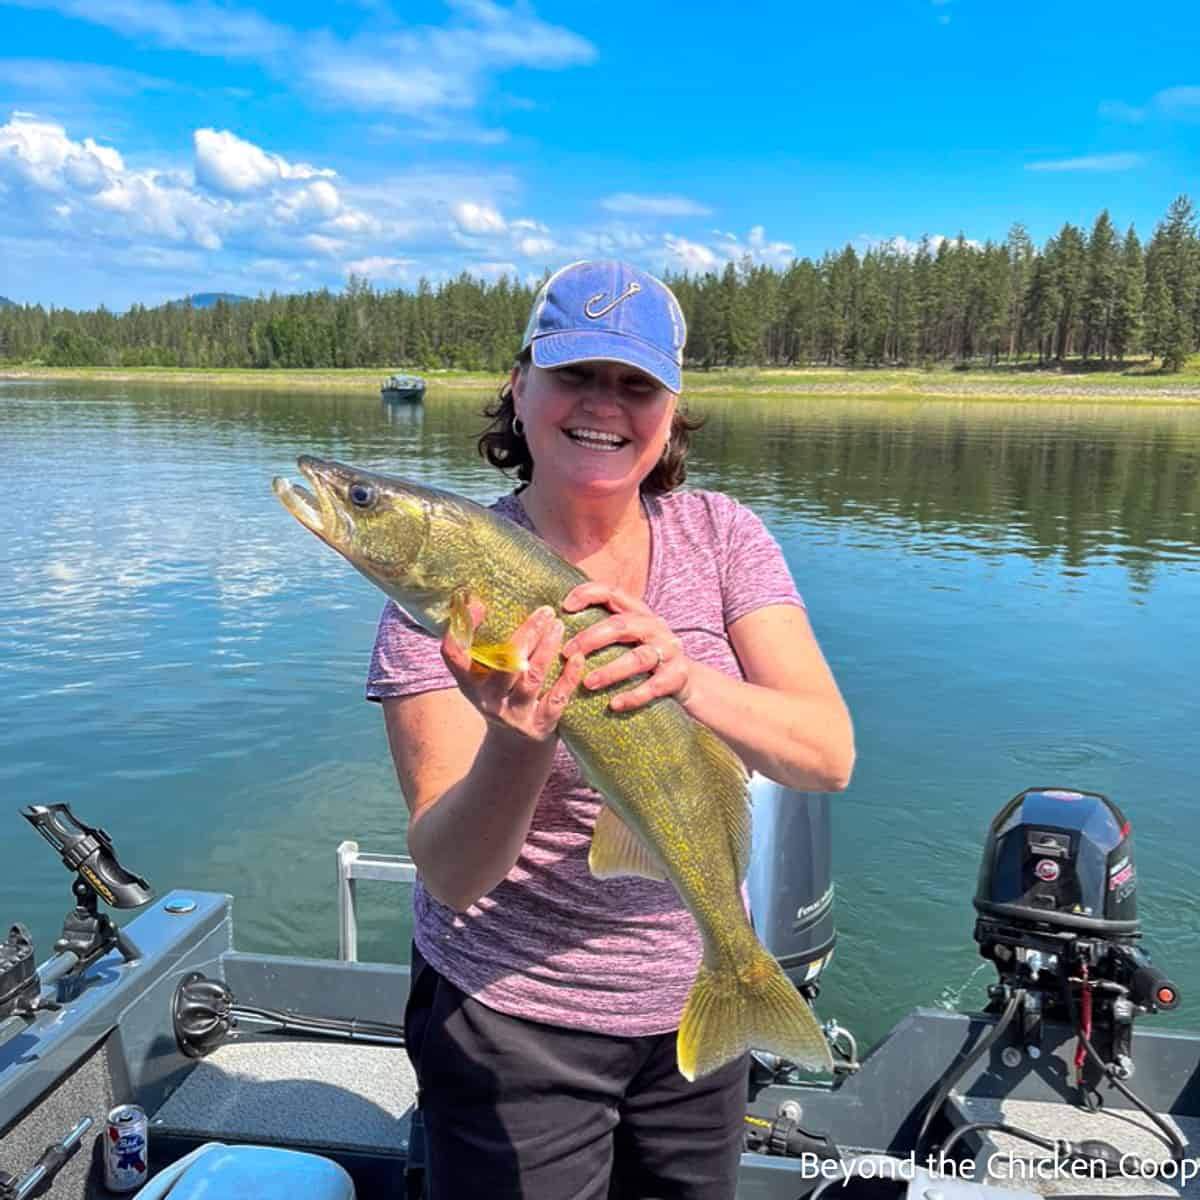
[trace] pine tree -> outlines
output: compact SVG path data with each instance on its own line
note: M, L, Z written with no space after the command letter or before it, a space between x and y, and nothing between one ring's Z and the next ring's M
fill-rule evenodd
M1008 360L1019 359L1024 347L1025 303L1035 252L1032 242L1023 224L1018 222L1011 226L1007 238L1009 269Z
M1147 284L1149 300L1149 318L1155 350L1161 357L1164 370L1173 372L1181 369L1195 345L1195 312L1200 286L1200 248L1197 243L1194 209L1189 198L1182 194L1172 203L1164 220L1157 228L1147 253Z
M1078 228L1067 222L1055 240L1053 254L1048 248L1046 252L1059 304L1055 328L1053 356L1060 363L1073 352L1077 336L1077 329L1084 292L1086 253L1083 236Z
M1096 219L1087 247L1086 286L1083 302L1083 317L1084 331L1082 355L1085 360L1093 353L1098 353L1102 361L1108 360L1113 313L1116 302L1119 253L1116 233L1112 225L1108 212L1104 209Z
M1138 348L1143 319L1144 267L1141 245L1135 230L1131 224L1122 244L1116 278L1115 298L1110 333L1110 349L1120 361Z
M1027 317L1027 325L1036 344L1039 366L1053 356L1054 338L1061 302L1050 261L1053 239L1047 245L1046 252L1034 260L1024 306Z

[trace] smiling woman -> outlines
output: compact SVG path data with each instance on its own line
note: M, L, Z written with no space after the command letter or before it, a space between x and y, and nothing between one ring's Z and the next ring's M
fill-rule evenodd
M542 373L541 368L533 367L532 349L525 347L509 380L502 387L494 404L484 411L491 423L478 440L479 451L490 463L502 470L513 472L521 482L532 481L534 458L515 399L515 387L524 383L532 372ZM692 434L702 426L703 420L689 416L676 396L671 411L669 434L663 442L663 449L640 485L642 492L667 492L681 485L686 477L686 459ZM624 367L631 395L649 399L660 387L653 378L625 365L583 362L553 372L565 388L582 387L600 370ZM576 439L587 437L576 432Z
M662 761L663 748L639 744L640 721L622 720L624 754L645 762L663 813L701 810L712 844L685 838L687 871L637 821L625 827L566 748L577 708L598 702L624 717L667 698L732 749L745 765L797 789L836 790L846 786L854 754L849 718L779 549L754 513L719 493L681 491L691 424L679 410L685 320L664 284L622 262L575 263L551 276L536 297L521 353L478 446L491 463L515 471L522 485L492 509L538 537L588 577L552 608L532 611L508 638L527 669L482 672L470 654L471 636L488 614L472 601L465 622L437 638L389 603L382 616L367 694L382 703L397 775L410 809L408 848L419 869L406 1040L420 1082L433 1196L465 1195L485 1176L493 1196L537 1198L670 1195L685 1200L725 1200L733 1195L740 1144L749 1046L766 1047L817 1067L828 1058L819 1033L801 1049L803 1030L817 1028L769 956L729 939L729 916L697 924L697 881L721 879L722 904L741 915L736 869L745 828L744 772L734 763L733 802L723 807L717 773L690 789ZM587 623L571 618L588 607L608 612Z

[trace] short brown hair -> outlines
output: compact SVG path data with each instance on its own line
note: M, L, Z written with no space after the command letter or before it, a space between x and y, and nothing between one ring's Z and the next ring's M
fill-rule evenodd
M506 473L515 471L516 477L524 483L532 481L534 464L526 439L513 430L513 421L516 415L510 380L505 380L496 397L482 412L490 421L477 442L479 453L491 464ZM703 418L691 417L683 407L677 407L672 419L669 447L640 485L643 492L664 493L679 487L686 479L686 459L690 443L690 435L704 424ZM515 365L523 370L532 362L530 350L525 349Z

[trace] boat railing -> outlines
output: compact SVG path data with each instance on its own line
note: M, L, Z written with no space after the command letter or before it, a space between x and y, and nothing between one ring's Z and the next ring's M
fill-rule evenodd
M347 840L340 843L336 850L338 907L338 960L345 962L357 962L358 907L357 883L360 879L392 883L413 884L418 874L415 865L407 855L374 853L361 851L356 841Z

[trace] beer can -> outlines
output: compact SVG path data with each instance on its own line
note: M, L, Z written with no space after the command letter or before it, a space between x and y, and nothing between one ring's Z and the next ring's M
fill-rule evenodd
M104 1146L104 1166L105 1186L109 1191L121 1193L132 1192L141 1187L148 1177L148 1121L145 1111L139 1106L132 1104L121 1104L108 1113Z

